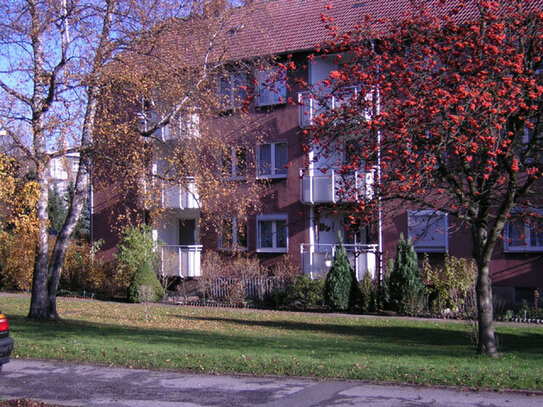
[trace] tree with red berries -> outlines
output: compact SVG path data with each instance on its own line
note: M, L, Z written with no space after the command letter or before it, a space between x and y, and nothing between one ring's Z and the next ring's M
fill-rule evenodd
M323 109L308 132L314 150L326 155L338 150L344 152L340 165L344 174L377 168L379 176L374 186L372 202L357 190L358 182L347 186L349 177L345 177L344 189L349 199L357 202L354 211L359 216L368 216L379 200L384 206L407 200L419 207L446 212L470 229L473 242L473 254L478 270L476 287L478 311L478 351L494 357L498 356L493 324L493 307L489 264L492 253L511 215L535 219L538 202L534 201L542 169L543 123L543 3L531 1L441 1L417 3L401 22L374 21L370 16L351 33L340 34L332 20L323 16L331 31L331 40L319 46L320 52L337 56L338 69L322 84L327 90L314 96L322 106L331 104L333 98L335 109ZM347 92L355 84L357 91Z

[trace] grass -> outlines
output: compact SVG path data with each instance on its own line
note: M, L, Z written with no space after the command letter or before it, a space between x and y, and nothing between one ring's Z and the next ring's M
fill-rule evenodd
M29 305L29 298L0 297L0 309L7 314L15 344L13 357L53 359L63 361L102 363L116 366L221 373L238 373L260 375L307 376L322 378L337 378L482 388L543 390L543 327L497 326L497 333L502 357L496 360L476 355L469 337L470 327L464 324L389 318L347 318L309 314L305 315L279 312L253 312L158 306L151 307L149 321L145 321L143 306L83 300L58 299L58 307L64 322L54 323L36 323L25 320Z

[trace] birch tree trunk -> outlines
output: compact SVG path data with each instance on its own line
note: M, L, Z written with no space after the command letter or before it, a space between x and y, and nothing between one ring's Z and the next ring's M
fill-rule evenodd
M60 319L56 306L57 290L64 262L71 238L78 221L89 191L89 179L90 159L89 152L92 142L100 91L100 72L111 53L111 29L112 19L116 6L116 1L107 1L107 6L103 18L99 42L95 51L89 85L86 92L87 100L80 144L80 158L74 191L65 222L57 238L50 257L47 238L47 205L48 183L45 171L40 171L39 179L41 196L38 209L40 242L34 272L34 281L32 293L31 305L28 318L35 320L55 320Z

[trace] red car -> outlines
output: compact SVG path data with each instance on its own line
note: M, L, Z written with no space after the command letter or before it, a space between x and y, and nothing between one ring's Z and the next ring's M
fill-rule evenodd
M13 339L9 337L9 327L7 319L5 315L0 311L0 371L2 370L2 366L10 361L10 357L13 347Z

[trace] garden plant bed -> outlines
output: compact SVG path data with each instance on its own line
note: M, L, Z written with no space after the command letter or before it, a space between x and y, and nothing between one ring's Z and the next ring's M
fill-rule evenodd
M13 358L34 358L76 362L100 363L118 366L198 372L337 378L478 388L543 390L543 327L499 323L496 327L502 357L496 360L476 355L472 341L473 325L457 322L387 317L366 317L246 310L191 307L151 306L149 321L145 321L143 306L90 300L58 299L59 311L64 320L58 323L38 323L26 321L30 298L2 296L0 302L3 312L8 316L15 345Z
M56 407L56 406L48 404L42 402L38 402L26 399L19 399L15 400L10 400L0 401L0 407Z

